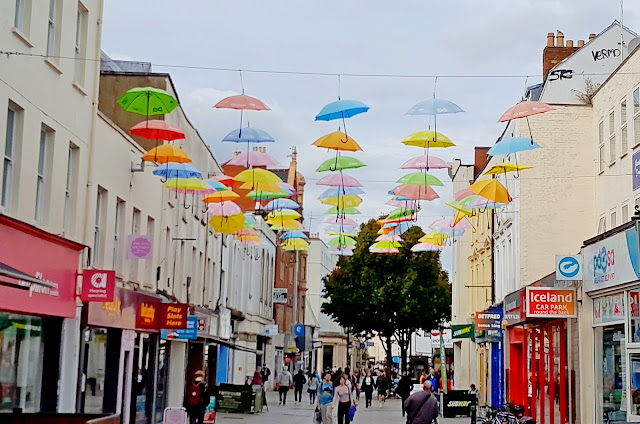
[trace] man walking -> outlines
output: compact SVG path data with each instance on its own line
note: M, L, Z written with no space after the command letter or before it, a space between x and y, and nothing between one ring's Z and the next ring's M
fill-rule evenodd
M407 415L407 424L432 424L436 419L438 415L438 407L437 402L431 391L432 389L432 383L427 379L423 384L423 391L415 393L408 398L405 402L404 405Z
M277 377L277 381L279 385L278 389L279 395L279 405L286 405L286 401L287 393L293 386L293 379L290 372L284 367Z
M210 399L207 387L204 381L205 374L204 371L196 371L193 382L186 385L185 392L184 405L190 420L190 424L203 424L205 409L209 405Z
M406 371L404 371L399 381L397 386L396 393L401 397L402 405L402 416L405 417L405 409L404 404L410 394L412 387L411 378L408 376Z

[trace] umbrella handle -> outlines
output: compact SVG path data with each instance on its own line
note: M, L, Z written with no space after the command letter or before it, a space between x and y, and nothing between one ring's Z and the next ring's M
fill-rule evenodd
M186 193L183 199L183 206L185 210L187 210L191 208L191 205L187 205L186 202Z
M168 171L166 175L161 178L161 183L163 184L167 182L168 180Z

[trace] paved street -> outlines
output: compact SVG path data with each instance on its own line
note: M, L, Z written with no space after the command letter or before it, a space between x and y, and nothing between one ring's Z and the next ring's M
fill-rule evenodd
M313 407L308 404L308 397L303 405L297 405L292 402L293 396L288 397L286 406L278 406L278 393L268 392L269 411L254 415L246 415L219 413L215 424L238 424L242 423L259 424L310 424L312 420ZM378 404L374 401L374 408L364 409L364 399L361 399L354 423L371 424L405 424L405 418L401 417L400 400L388 400L382 408L378 408ZM440 417L437 421L441 424L468 424L471 420L465 417L453 419ZM294 394L290 391L289 395Z

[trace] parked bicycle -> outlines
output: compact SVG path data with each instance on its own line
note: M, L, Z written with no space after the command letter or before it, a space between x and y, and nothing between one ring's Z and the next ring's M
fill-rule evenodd
M483 421L480 422L483 424L535 424L535 421L532 417L524 416L524 409L522 406L511 403L505 403L499 409L488 405L481 406L480 409L485 411L485 417Z

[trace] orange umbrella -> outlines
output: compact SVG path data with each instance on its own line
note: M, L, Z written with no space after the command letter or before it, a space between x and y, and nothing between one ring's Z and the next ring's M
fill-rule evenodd
M236 199L240 197L237 193L227 190L223 190L225 191L220 191L204 196L202 200L205 203L219 203L225 201L232 200Z
M170 144L164 144L150 150L143 155L142 160L150 162L156 162L161 164L171 162L184 163L193 162L183 150Z
M483 180L477 181L469 187L470 190L482 197L496 203L510 203L512 199L507 190L497 179L490 179L488 180Z
M554 109L546 103L530 101L522 101L517 104L513 106L503 113L498 122L504 122L509 121L514 119L523 118L534 115L546 112Z
M361 151L362 149L354 139L348 136L344 133L340 131L338 131L325 135L320 138L312 144L318 147L325 148L334 150L347 151Z

